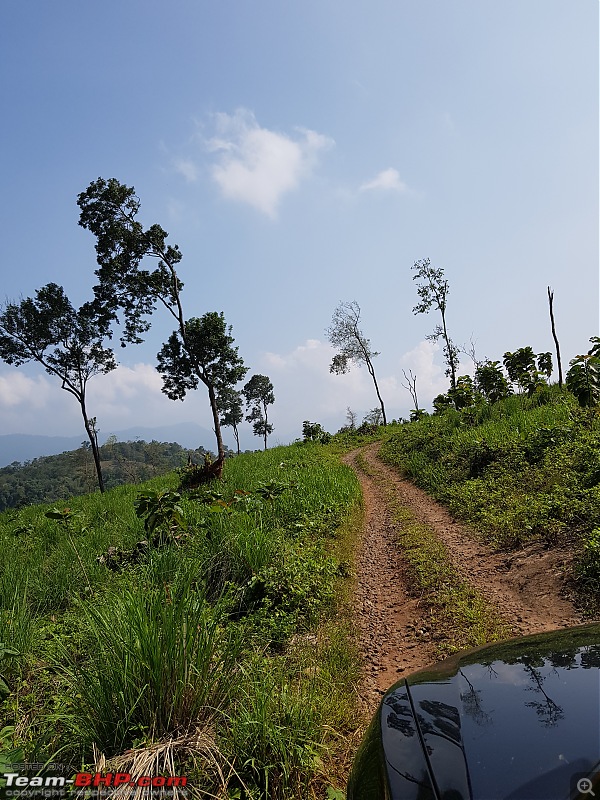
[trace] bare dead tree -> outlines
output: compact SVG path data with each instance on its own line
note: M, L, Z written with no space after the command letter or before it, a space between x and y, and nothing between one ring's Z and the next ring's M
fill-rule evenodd
M476 342L471 334L468 344L464 344L459 348L459 352L464 354L470 358L476 368L486 361L486 359L481 359L477 358L476 351Z
M411 369L409 369L409 376L403 368L402 370L403 374L406 381L406 383L401 381L401 385L408 390L411 395L414 404L414 408L417 412L419 409L416 386L417 376L413 374Z
M547 288L552 333L555 344L559 377L559 387L562 387L563 383L562 366L558 339L556 334L553 307L554 292L549 285Z

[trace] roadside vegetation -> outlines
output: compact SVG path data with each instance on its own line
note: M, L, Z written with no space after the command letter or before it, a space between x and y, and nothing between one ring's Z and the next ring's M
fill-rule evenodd
M220 798L301 798L333 796L343 782L348 736L356 727L354 690L360 672L349 629L336 619L336 598L348 593L350 552L360 509L360 490L354 473L322 444L307 442L226 460L222 480L185 492L186 469L147 482L73 499L68 506L32 506L0 515L0 676L0 763L59 761L74 771L101 765L102 769L154 775L188 775L190 787Z
M581 407L572 393L555 385L543 387L529 397L523 394L501 398L494 402L474 403L459 410L449 407L404 426L385 441L380 456L389 464L399 469L435 498L446 504L455 515L497 547L510 549L541 540L546 546L569 545L574 549L575 559L572 576L579 603L591 613L598 612L597 595L600 585L600 432L595 408Z

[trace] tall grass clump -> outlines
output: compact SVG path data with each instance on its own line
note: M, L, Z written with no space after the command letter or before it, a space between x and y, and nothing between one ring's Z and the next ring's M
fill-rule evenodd
M62 669L69 691L75 699L71 724L78 740L88 752L93 745L107 755L114 755L131 746L135 739L158 740L165 736L186 734L195 726L208 724L225 704L233 686L241 645L233 630L224 630L219 608L208 605L199 586L188 575L162 587L139 587L128 589L99 605L84 603L80 610L88 631L88 654L65 653Z

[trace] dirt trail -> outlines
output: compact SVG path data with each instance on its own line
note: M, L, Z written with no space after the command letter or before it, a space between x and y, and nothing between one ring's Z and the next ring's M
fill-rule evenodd
M453 519L449 512L425 493L384 464L378 457L379 442L348 454L344 459L357 473L361 483L365 507L365 528L361 550L357 560L357 574L354 611L365 668L362 696L367 712L374 710L384 690L406 673L427 666L437 659L429 631L424 630L418 599L411 597L409 579L396 540L396 531L398 527L387 504L382 484L391 485L403 505L409 508L415 519L430 526L445 544L456 568L502 615L515 631L515 635L533 633L581 623L582 619L570 602L561 596L564 580L562 566L569 560L567 551L547 550L538 544L513 553L499 553L475 539L473 533ZM375 477L367 476L355 461L360 452Z

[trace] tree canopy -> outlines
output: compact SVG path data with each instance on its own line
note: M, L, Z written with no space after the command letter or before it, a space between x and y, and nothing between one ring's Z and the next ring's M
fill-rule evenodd
M417 286L417 293L421 301L413 309L414 314L426 313L433 307L440 311L442 324L435 327L433 334L427 337L430 341L438 341L441 337L444 341L444 356L448 367L446 374L451 378L451 389L456 389L456 373L458 362L458 349L448 335L446 320L447 299L449 292L449 283L444 277L443 269L431 266L430 258L414 262L413 269L415 273L412 280L421 281Z
M264 449L267 450L267 438L274 430L273 425L268 422L268 405L275 403L274 390L273 385L268 377L260 374L255 374L251 378L245 385L243 389L249 413L246 417L246 420L253 423L253 429L254 435L263 436L264 442Z
M359 326L361 312L360 307L356 301L342 303L335 309L332 319L332 325L325 331L329 341L339 352L334 355L330 368L330 372L338 375L347 373L352 364L360 365L365 364L373 381L380 405L384 426L387 423L384 404L378 386L372 361L379 353L371 349L370 341L364 335Z
M119 321L123 326L121 344L142 342L141 336L151 327L147 317L154 311L157 303L162 304L177 322L177 327L158 353L158 368L163 378L163 392L172 399L181 399L200 382L207 386L217 444L218 460L222 465L224 455L217 396L219 390L242 379L246 372L222 314L210 312L201 317L185 318L181 298L183 284L175 270L183 256L178 246L167 244L168 233L157 223L145 229L137 219L140 203L133 187L127 187L113 178L108 180L100 178L79 195L78 202L81 211L79 224L96 235L96 250L99 267L96 271L99 282L94 288L96 300L104 319ZM152 270L143 268L142 263L146 257L158 260L158 267Z
M6 363L17 367L29 362L34 361L42 365L48 374L54 375L61 380L61 388L74 396L79 404L94 457L99 487L104 492L104 486L98 453L95 418L88 418L86 403L87 382L93 375L108 373L117 367L112 349L105 346L104 340L111 336L107 318L99 317L95 303L86 303L78 310L73 307L63 288L52 282L36 291L35 298L27 298L18 303L6 303L0 309L0 358Z

